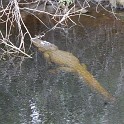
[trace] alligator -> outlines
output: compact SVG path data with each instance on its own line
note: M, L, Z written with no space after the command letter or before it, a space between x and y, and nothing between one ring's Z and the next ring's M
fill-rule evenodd
M59 66L58 69L61 70L72 72L74 72L78 74L81 78L83 80L92 88L90 89L93 89L100 93L106 100L113 101L115 100L115 97L110 94L103 86L99 83L87 69L85 65L80 64L79 59L77 58L71 53L65 51L59 50L57 46L53 44L52 44L49 42L39 39L36 36L35 38L31 38L32 43L37 47L39 51L41 51L46 59L47 60L50 62L57 64Z

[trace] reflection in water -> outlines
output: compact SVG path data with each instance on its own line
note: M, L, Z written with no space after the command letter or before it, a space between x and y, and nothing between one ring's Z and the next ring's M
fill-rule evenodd
M33 124L37 124L41 123L41 119L39 119L39 114L40 114L36 104L35 101L33 103L30 99L29 103L30 101L30 106L32 114L30 115L32 119L31 118L31 123Z
M53 65L48 66L43 58L41 53L35 51L36 54L33 57L33 59L25 59L19 68L18 65L20 65L20 61L11 59L7 61L0 61L0 123L3 124L124 124L124 91L123 93L124 86L124 56L124 43L123 39L124 33L123 26L116 23L109 25L105 24L92 27L87 26L83 28L76 26L67 31L69 33L63 33L64 36L61 35L62 31L57 29L50 34L47 34L52 37L45 37L50 41L55 43L60 49L65 50L71 52L79 58L81 62L86 63L88 70L92 72L95 77L101 82L103 86L111 92L117 98L117 102L114 104L110 104L104 105L104 99L98 94L92 91L83 83L79 79L75 74L71 73L66 73L62 72L57 74L52 74L47 71L51 68L55 68L55 66ZM113 32L113 29L116 30L116 32Z
M121 67L120 74L119 74L117 87L116 94L119 95L124 92L124 84L123 86L124 78L124 70L123 65L121 60L120 64L121 62Z

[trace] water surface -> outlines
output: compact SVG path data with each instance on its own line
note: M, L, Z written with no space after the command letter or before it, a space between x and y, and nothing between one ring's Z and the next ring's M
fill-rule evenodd
M33 54L31 59L19 59L13 57L5 61L1 60L0 63L0 123L3 124L123 124L124 122L124 55L124 25L119 21L115 20L111 17L106 16L102 16L96 15L97 19L90 18L82 16L80 19L81 25L71 27L73 28L56 29L46 34L45 40L55 44L62 50L72 52L75 56L79 58L80 62L86 64L87 68L94 76L112 95L116 97L116 104L109 104L105 105L105 101L103 97L99 94L92 90L83 82L79 78L76 74L63 72L53 74L48 71L56 67L56 65L49 65L43 57L43 55L32 45L31 51ZM26 23L32 35L37 35L40 31L42 32L45 27L35 20ZM35 31L33 27L37 27ZM53 26L50 23L49 26Z

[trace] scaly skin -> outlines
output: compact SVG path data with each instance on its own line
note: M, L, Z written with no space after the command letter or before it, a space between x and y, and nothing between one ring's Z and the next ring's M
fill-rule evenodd
M77 58L71 53L57 49L59 48L53 44L50 43L42 40L40 40L37 38L32 38L31 40L36 47L38 47L38 50L42 52L43 53L45 58L49 61L54 63L60 66L59 70L60 69L62 69L66 71L70 71L75 72L86 81L89 86L93 89L94 89L105 97L106 100L114 101L116 99L103 87L102 87L100 83L95 79L91 73L87 71L86 67L82 66Z

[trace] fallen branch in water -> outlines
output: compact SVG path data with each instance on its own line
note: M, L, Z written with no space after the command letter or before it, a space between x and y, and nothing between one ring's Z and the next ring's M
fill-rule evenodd
M33 58L31 56L27 54L19 48L17 47L11 42L7 39L4 38L1 31L0 32L1 36L2 34L2 39L0 39L1 43L0 44L4 44L6 46L11 48L6 50L8 51L3 50L4 52L5 54L5 52L11 54L13 54L19 52L26 56L30 58ZM11 52L10 53L10 51L11 51Z
M11 51L13 48L13 51L22 53L24 55L30 58L32 57L26 53L25 50L24 39L26 34L30 35L28 36L31 37L31 36L27 28L24 23L21 15L19 6L17 0L12 0L14 1L10 1L6 7L6 8L1 10L0 13L2 13L1 16L0 23L4 23L5 25L5 33L3 34L1 30L0 33L2 38L0 39L2 44L4 44L4 45L9 47L10 48L11 48ZM12 27L13 28L17 25L18 34L17 36L19 40L19 41L16 42L20 42L19 47L15 46L10 39L12 31ZM26 30L26 31L24 34L22 31L22 24L23 26ZM10 49L8 50L7 51L8 53ZM5 50L4 51L5 53Z

